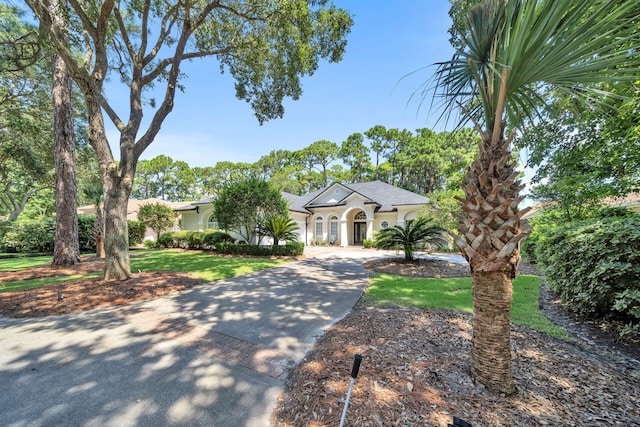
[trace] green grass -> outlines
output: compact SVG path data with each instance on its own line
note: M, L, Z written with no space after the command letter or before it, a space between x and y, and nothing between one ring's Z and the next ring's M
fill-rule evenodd
M275 266L286 261L279 259L233 257L217 257L208 253L192 252L181 252L166 250L140 251L134 254L143 253L145 257L131 258L131 272L160 271L171 271L191 273L206 281L212 281L232 277Z
M419 278L411 278L386 274L376 274L372 276L371 284L362 300L363 304L373 305L385 307L413 307L422 308L445 309L472 313L472 278L445 278L441 279ZM539 310L539 295L541 282L539 277L533 276L520 276L513 280L513 297L511 317L512 322L530 327L562 339L568 340L569 336L564 329L557 326L547 319Z
M41 266L46 265L51 262L52 258L51 256L38 256L34 257L25 257L0 259L0 271L10 271L23 269L37 267Z
M169 271L191 273L205 281L210 281L233 277L254 271L271 267L285 262L285 260L260 258L224 257L217 257L207 253L191 252L180 252L167 250L153 251L153 250L131 252L132 255L144 255L140 257L131 257L131 272L162 271ZM101 272L89 274L26 280L21 281L0 283L0 292L23 290L36 287L92 277L100 276ZM51 261L51 257L36 257L38 258L22 259L0 260L0 271L5 271L25 269L45 265Z
M5 292L16 291L40 287L41 286L56 284L94 277L100 276L103 273L91 273L84 275L80 274L65 276L47 278L33 279L14 282L10 282L0 283L0 292Z

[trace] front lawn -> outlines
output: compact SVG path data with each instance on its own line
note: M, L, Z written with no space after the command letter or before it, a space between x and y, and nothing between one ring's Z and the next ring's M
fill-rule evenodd
M233 257L223 257L204 252L189 252L170 250L147 250L131 252L131 272L167 271L189 273L204 281L212 281L236 276L271 267L286 262L281 259ZM54 284L85 279L98 276L102 273L88 272L81 274L55 274L55 269L47 268L52 257L35 257L33 258L17 258L0 260L0 271L10 272L41 268L48 271L42 271L42 277L33 277L9 281L0 279L0 292L16 291ZM85 260L81 265L90 262Z
M472 313L472 281L470 277L436 279L432 278L415 278L386 274L372 274L371 284L362 300L363 303L380 307L413 307L422 308L445 309ZM540 278L536 276L519 276L513 280L513 301L511 315L512 322L533 328L562 339L569 339L568 334L561 328L555 325L544 316L539 309Z

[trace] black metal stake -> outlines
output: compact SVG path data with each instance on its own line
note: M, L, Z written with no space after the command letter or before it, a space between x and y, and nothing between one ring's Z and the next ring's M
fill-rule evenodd
M61 301L63 300L63 296L61 291L58 291L57 301Z
M340 423L340 427L343 427L352 391L353 386L356 379L358 375L361 362L364 357L360 354L355 354L354 361L351 373L351 378L349 387L341 419Z

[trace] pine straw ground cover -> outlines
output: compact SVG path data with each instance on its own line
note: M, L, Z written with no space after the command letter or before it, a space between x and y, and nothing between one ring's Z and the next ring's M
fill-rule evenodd
M470 373L471 315L463 313L437 310L379 308L359 306L325 333L299 366L290 373L285 390L273 415L274 426L337 426L340 420L348 387L354 354L361 353L364 357L353 391L345 426L446 426L456 415L475 426L532 425L573 426L640 425L640 363L637 358L630 357L577 335L576 342L568 343L523 326L512 325L512 346L513 368L517 391L511 396L492 394L479 384L474 384ZM441 263L438 271L447 278L447 270Z

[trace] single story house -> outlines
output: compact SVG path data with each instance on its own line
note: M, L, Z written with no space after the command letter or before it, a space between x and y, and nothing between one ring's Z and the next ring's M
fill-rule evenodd
M395 225L404 225L408 221L415 219L422 207L430 202L427 197L394 186L378 180L377 181L347 184L336 182L320 190L301 196L283 192L283 197L288 201L290 214L298 225L299 240L308 245L315 244L333 244L342 246L361 245L365 239L373 239L375 231ZM176 209L182 216L182 230L201 230L219 228L215 220L212 199L205 199Z

